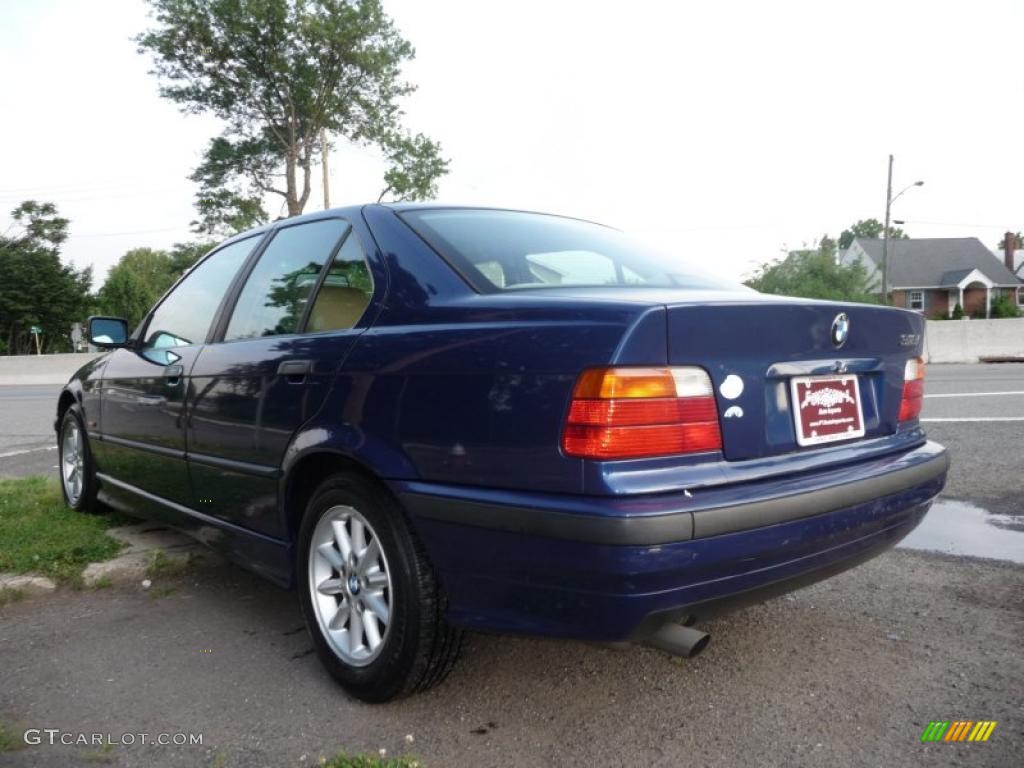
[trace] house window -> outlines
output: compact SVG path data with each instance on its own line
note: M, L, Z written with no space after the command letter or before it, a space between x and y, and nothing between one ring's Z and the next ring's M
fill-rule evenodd
M1024 289L1017 289L1017 302L1018 306L1024 307Z
M908 298L908 305L911 310L924 310L924 295L923 291L910 291Z

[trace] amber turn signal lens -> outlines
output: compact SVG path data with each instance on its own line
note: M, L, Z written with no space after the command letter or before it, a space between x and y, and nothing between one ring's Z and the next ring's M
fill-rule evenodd
M908 360L905 366L905 376L898 420L902 422L913 420L919 418L923 402L925 368L925 364L922 358L916 357Z
M721 437L712 385L707 373L699 368L612 368L587 370L577 380L562 439L562 449L569 456L607 460L683 454L721 449Z

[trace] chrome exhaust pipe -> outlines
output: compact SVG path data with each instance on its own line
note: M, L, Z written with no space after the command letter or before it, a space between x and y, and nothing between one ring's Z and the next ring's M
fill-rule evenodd
M704 650L710 640L710 634L693 628L674 623L667 622L645 640L645 644L674 655L684 658L693 658Z

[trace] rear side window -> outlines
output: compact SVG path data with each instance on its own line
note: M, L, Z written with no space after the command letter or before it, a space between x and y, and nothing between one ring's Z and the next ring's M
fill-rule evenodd
M144 349L163 349L204 343L214 316L230 284L258 241L259 237L251 237L231 244L210 255L192 269L156 309L147 327Z
M340 219L326 219L281 229L276 233L250 274L238 299L226 332L225 340L252 338L294 333L298 332L311 294L323 268L341 239L349 231L349 225Z
M354 232L350 231L324 278L310 312L306 330L310 332L347 329L354 327L361 317L369 303L373 292L373 282L364 253Z
M400 217L476 288L484 292L533 288L614 286L673 287L701 289L746 290L737 284L705 275L681 257L661 253L619 231L585 221L542 214L486 209L427 209L406 211Z

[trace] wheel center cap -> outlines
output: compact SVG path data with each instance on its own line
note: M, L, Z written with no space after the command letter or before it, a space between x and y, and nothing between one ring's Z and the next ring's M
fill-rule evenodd
M359 580L356 575L351 575L348 580L348 587L351 594L355 595L359 593L360 587Z

